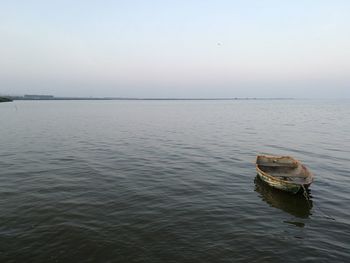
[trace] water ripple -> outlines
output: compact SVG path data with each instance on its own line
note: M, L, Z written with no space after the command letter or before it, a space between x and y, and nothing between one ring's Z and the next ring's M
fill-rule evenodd
M0 262L233 262L302 262L349 261L348 246L350 242L349 177L350 123L346 121L350 115L349 103L306 101L280 101L142 102L99 102L17 102L19 111L6 110L7 105L0 105L0 120L8 126L0 128L0 212ZM254 160L257 153L268 153L292 155L306 163L316 177L310 191L311 201L307 202L303 196L293 196L273 190L256 179Z

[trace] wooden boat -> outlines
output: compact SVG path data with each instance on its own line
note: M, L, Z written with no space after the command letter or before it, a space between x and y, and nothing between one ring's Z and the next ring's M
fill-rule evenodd
M285 191L290 192L294 194L307 188L308 188L313 181L313 174L302 164L297 160L289 156L280 156L258 155L256 161L256 169L259 177L265 182L271 186L278 189Z

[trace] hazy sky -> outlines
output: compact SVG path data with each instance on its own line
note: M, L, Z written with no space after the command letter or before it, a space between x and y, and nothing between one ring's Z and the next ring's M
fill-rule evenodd
M28 0L0 0L0 93L19 94L50 94L60 96L110 96L133 97L344 97L350 97L350 1L326 0L275 1L193 0L127 0L123 1L83 0L32 1Z

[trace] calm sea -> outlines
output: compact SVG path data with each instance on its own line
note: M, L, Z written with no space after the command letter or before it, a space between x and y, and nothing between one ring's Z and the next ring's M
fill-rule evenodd
M18 101L0 104L0 262L222 262L350 262L350 100L267 100L263 101ZM254 162L258 153L292 155L306 164L315 175L315 180L310 189L311 201L307 202L302 195L294 196L270 189L257 179Z

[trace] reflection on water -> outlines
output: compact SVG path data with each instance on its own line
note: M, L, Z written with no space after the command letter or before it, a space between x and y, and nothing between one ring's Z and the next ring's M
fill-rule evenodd
M311 214L312 204L312 200L306 200L303 194L299 194L294 195L271 187L265 183L257 176L254 181L255 183L255 191L259 193L262 200L263 200L271 206L279 209L284 211L296 217L303 218L308 218ZM309 194L311 199L310 192ZM308 192L311 190L307 190Z
M305 223L296 221L282 221L285 223L293 225L299 227L304 227L305 225Z

